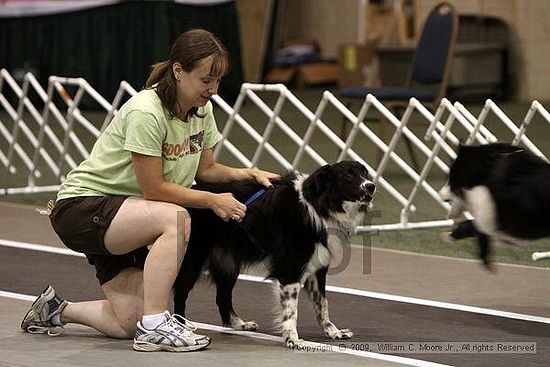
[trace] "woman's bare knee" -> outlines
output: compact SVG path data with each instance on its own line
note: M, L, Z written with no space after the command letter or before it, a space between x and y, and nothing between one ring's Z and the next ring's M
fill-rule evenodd
M188 211L184 208L176 205L171 205L172 207L166 211L163 223L164 223L163 234L164 240L175 240L179 251L185 251L190 238L191 228L191 218Z
M163 203L155 202L157 204L150 208L149 216L152 223L153 222L155 227L159 228L162 235L173 235L178 234L188 239L191 226L191 218L188 211L183 207L176 204L161 202Z
M105 244L110 253L117 255L127 253L146 244L154 243L161 236L175 236L179 233L186 235L188 240L190 229L190 219L189 214L186 209L178 205L170 203L151 201L133 197L127 199L120 208L110 225L104 237Z

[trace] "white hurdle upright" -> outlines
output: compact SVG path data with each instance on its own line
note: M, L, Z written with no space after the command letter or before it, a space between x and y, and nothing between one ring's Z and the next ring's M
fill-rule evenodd
M445 178L449 171L449 163L456 158L455 148L466 135L466 143L485 144L498 141L498 136L485 125L491 112L513 136L512 144L521 144L543 158L549 160L525 133L536 115L550 124L550 114L539 101L533 101L521 124L517 125L492 100L487 100L479 115L475 116L460 103L443 99L434 114L413 97L401 117L397 117L373 95L368 95L356 115L329 91L325 91L318 105L312 111L283 84L257 84L243 83L235 105L231 106L219 96L213 96L213 103L227 116L222 133L222 139L215 149L217 159L234 159L245 167L254 167L267 159L283 170L298 169L312 163L315 167L345 159L353 159L367 165L380 189L399 209L396 214L377 224L367 224L357 227L358 233L445 227L452 225L453 221L445 218L450 206L439 197L438 189L431 184L431 177ZM5 171L0 194L31 193L57 190L66 173L89 155L93 143L108 124L126 98L138 92L123 80L112 102L108 102L84 78L49 77L46 91L32 74L26 74L20 87L6 69L0 71L0 162ZM421 155L424 160L418 172L398 153L399 144L405 138ZM382 117L395 129L387 144L371 127L367 117L370 112ZM258 131L259 123L248 121L242 112L245 103L254 105L268 120L262 131ZM339 136L330 126L334 124L334 119L327 110L348 121L352 127L347 136ZM80 107L84 99L95 102L101 109L91 118ZM437 218L422 218L423 205L434 205L440 209ZM366 146L377 148L381 153L380 161L374 161L365 155ZM415 135L420 130L409 127L412 118L425 122L426 129L422 135ZM289 109L297 112L301 122L286 121L285 112ZM406 187L395 179L395 175L404 177L413 183ZM548 253L533 253L533 259L550 257ZM266 95L276 96L274 104L266 101ZM328 150L339 152L330 158L326 157ZM317 146L321 139L324 145L323 149ZM88 139L83 138L84 133L90 135ZM281 145L281 133L285 140ZM105 113L100 119L98 113Z
M107 112L103 128L110 121L122 99L125 92L131 95L137 93L128 83L122 82L113 104L109 103L82 78L67 78L52 76L48 79L47 92L43 89L33 74L27 73L24 77L21 88L6 70L2 69L0 73L0 104L9 117L8 121L0 120L0 131L5 141L0 150L0 160L6 170L5 181L0 189L1 194L33 193L40 192L57 191L65 173L76 166L81 160L88 156L94 142L100 134L100 130L81 113L79 106L83 97L87 95ZM13 163L22 160L27 175L26 186L12 187L9 178L23 168L20 164ZM5 82L17 99L17 109L12 108L4 90ZM45 167L51 177L46 185L40 185L36 181L44 176L38 167ZM93 136L92 143L84 144L80 135L84 129ZM28 96L31 92L35 93L42 106L41 113ZM63 112L58 103L54 103L56 92L67 109ZM77 87L74 98L70 96L65 87ZM29 143L23 144L20 131ZM29 127L31 119L35 128ZM54 146L49 151L45 146Z

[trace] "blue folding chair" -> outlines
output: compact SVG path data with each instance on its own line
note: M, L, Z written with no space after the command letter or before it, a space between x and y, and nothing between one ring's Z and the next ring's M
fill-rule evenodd
M454 6L446 2L442 2L434 7L429 14L422 29L421 34L415 49L413 58L405 86L390 86L370 87L361 85L342 87L338 93L341 98L347 102L362 100L369 94L373 95L384 103L384 105L398 115L406 108L411 97L418 99L428 108L434 111L446 93L451 67L451 62L458 31L458 15ZM417 169L418 165L410 141L405 139L414 164ZM384 121L382 120L380 126L380 134L384 136L383 129ZM342 135L345 135L345 126L342 126Z

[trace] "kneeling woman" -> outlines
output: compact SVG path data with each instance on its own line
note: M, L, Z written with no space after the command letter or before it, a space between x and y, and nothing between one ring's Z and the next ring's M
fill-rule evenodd
M68 323L87 325L113 338L134 338L134 349L141 351L186 351L202 349L209 345L211 338L194 333L194 327L186 320L167 311L171 289L186 250L192 223L185 207L210 208L223 220L242 220L247 208L231 195L196 191L190 188L194 180L214 182L253 178L268 187L275 174L255 169L235 169L215 162L212 149L220 138L209 99L216 93L222 76L228 71L230 60L226 49L212 33L198 29L182 33L172 46L169 60L154 66L144 89L125 103L97 141L89 157L70 173L62 184L50 217L53 228L67 247L86 255L90 264L95 266L98 280L107 299L98 301L69 303L58 296L49 285L32 305L21 325L23 331L54 334L56 329Z

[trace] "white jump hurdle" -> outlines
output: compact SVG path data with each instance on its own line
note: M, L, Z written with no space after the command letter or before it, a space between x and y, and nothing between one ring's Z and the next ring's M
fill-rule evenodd
M354 113L327 90L313 112L283 84L264 85L244 83L235 104L231 106L218 96L213 97L214 104L227 114L220 144L216 147L215 156L219 158L228 154L245 167L254 167L267 156L283 170L297 169L308 159L318 166L334 161L350 158L365 164L374 175L374 179L383 193L393 200L400 209L399 215L382 223L362 225L357 228L358 233L443 227L451 226L453 221L445 218L450 206L440 199L438 189L428 182L430 175L446 176L449 170L448 163L457 157L454 149L459 143L458 133L466 134L468 143L485 144L499 140L485 125L489 114L493 113L514 136L513 143L523 145L545 159L544 155L525 133L536 114L550 124L550 113L537 101L533 102L521 124L517 125L492 101L488 99L477 118L460 103L443 99L434 115L413 97L400 119L372 95L367 96L358 113ZM26 74L20 87L6 70L0 71L0 112L5 112L0 123L0 161L5 173L0 194L31 193L57 190L65 174L90 153L91 144L106 127L126 97L134 95L137 91L125 81L121 82L113 102L108 102L84 78L49 77L47 90L43 89L32 74ZM418 173L397 151L398 144L406 138L425 160ZM384 117L395 130L387 143L375 133L366 119L370 112ZM243 104L251 103L266 116L267 122L262 132L242 115ZM328 108L353 125L350 131L344 138L335 133L327 116ZM90 119L80 108L84 97L93 100L104 113L100 127L97 118ZM323 156L313 142L315 135L320 135L340 152L330 159ZM441 215L436 218L414 220L420 212L419 201L423 204L434 205L441 209ZM364 140L381 151L381 158L378 162L366 157L358 142ZM413 183L408 188L398 187L387 168L391 165ZM252 153L246 151L231 137L236 128L245 136L245 142L258 144ZM275 144L273 139L275 128L283 133L289 146L294 145L296 153L289 157L286 147ZM304 122L299 126L284 120L283 115L286 108L292 108L299 113ZM417 136L409 126L414 115L415 122L422 120L427 128L423 135ZM265 99L266 94L277 97L273 108ZM83 134L90 134L92 139L83 139ZM536 253L532 259L539 259L542 254ZM21 184L21 177L25 177L25 183Z

